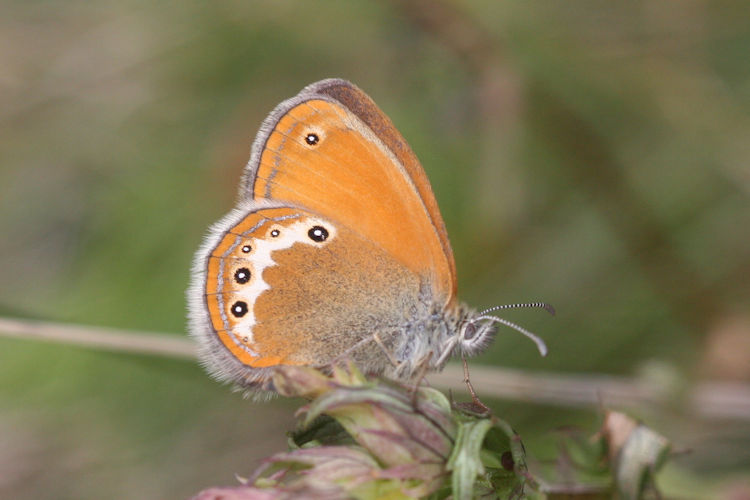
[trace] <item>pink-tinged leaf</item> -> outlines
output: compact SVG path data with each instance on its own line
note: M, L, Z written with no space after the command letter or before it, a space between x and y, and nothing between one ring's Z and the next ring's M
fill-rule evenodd
M358 440L368 444L367 448L387 466L395 466L403 464L408 464L419 461L437 462L435 461L445 462L445 457L420 443L404 436L401 432L395 433L386 431L367 429L362 429L359 434ZM402 453L396 455L395 450L402 450ZM400 459L403 455L406 459Z
M355 363L349 360L343 365L334 365L332 377L334 381L343 386L364 386L371 382L361 372L357 367Z
M420 405L419 410L410 412L391 411L391 415L395 422L403 429L403 433L412 440L420 444L426 449L431 451L446 460L450 454L454 443L455 435L455 423L447 428L437 425L434 420L426 417L422 411L425 405Z
M313 368L293 366L280 366L275 368L272 376L273 386L276 391L283 396L294 397L314 398L330 390L337 385L331 379Z
M380 470L378 473L378 478L383 479L388 479L409 480L414 479L424 481L432 481L439 477L443 481L449 474L445 471L443 462L426 463L419 463L405 464Z
M330 463L337 463L344 467L360 470L378 468L377 462L364 451L360 449L346 446L324 446L299 449L276 454L265 460L263 465L256 471L249 483L254 483L257 479L278 466L284 466L299 469L300 467L307 468L315 467Z
M232 487L212 488L202 491L195 496L190 500L278 500L287 498L287 493L280 490L276 491L272 489L264 489L242 486L237 487Z

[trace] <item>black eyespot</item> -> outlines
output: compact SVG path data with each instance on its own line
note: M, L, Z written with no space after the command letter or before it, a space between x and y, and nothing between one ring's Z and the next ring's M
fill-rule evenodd
M307 144L312 146L317 144L320 140L318 135L314 133L308 133L305 137L305 141Z
M273 237L278 237L280 233L281 232L277 229L275 229L271 231L270 235Z
M252 249L250 245L244 245L241 249L243 253L249 253Z
M467 323L464 330L464 334L463 336L464 340L471 340L476 334L477 328L476 330L476 325L473 323Z
M328 238L329 234L328 230L321 226L313 226L308 232L308 236L314 241L319 242L323 242Z
M243 317L247 313L248 309L247 303L243 301L237 301L232 305L231 310L232 314L236 317Z
M237 283L241 284L245 284L250 280L251 276L250 269L243 267L236 270L234 274L234 278Z

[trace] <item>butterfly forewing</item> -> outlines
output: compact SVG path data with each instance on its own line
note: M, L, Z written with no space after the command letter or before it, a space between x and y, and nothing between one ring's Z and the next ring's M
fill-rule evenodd
M388 134L379 136L360 116L381 127L390 123L369 98L358 106L359 116L332 96L343 94L342 89L367 96L349 83L335 80L336 85L309 87L298 96L282 104L269 118L255 146L260 151L249 164L246 185L255 200L268 199L305 207L358 233L380 247L399 262L428 281L436 300L448 304L455 296L455 264L435 200L424 173L411 151L395 129ZM326 90L328 95L315 90Z

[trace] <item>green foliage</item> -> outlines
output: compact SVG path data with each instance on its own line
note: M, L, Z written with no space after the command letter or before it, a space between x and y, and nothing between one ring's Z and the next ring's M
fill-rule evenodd
M363 499L388 498L396 499L419 498L468 500L474 498L503 498L522 495L528 476L523 449L518 437L505 422L485 414L478 415L455 407L438 391L425 387L416 388L396 385L392 382L368 380L351 364L345 369L339 368L331 379L310 368L280 368L274 377L274 384L284 396L313 398L297 412L304 414L300 429L291 436L292 450L271 456L239 489L230 490L240 495L264 494L271 498L287 498L291 493L308 498L326 498L330 495ZM212 488L197 495L202 500L221 498L228 494L226 488Z
M520 437L507 422L474 404L453 404L441 393L431 388L402 386L383 380L369 380L351 364L336 370L330 378L311 368L285 367L277 370L272 382L283 396L307 398L311 400L296 412L302 417L298 430L290 435L290 450L272 455L240 486L210 488L196 495L197 500L218 500L310 498L402 499L417 498L458 500L524 498L528 495L544 498L619 498L626 500L659 498L654 477L667 458L671 445L664 437L622 413L608 411L600 432L592 439L573 432L567 436L557 459L557 471L569 471L562 477L556 478L533 474L526 465L526 453ZM594 470L598 480L588 476Z

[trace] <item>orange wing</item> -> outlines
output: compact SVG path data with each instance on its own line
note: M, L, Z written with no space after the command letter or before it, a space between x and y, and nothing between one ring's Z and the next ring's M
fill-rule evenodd
M404 271L403 267L382 249L354 232L307 211L288 207L256 208L248 212L237 211L230 213L213 231L204 248L208 252L204 267L205 279L196 282L196 297L203 302L196 309L196 331L210 333L199 337L209 360L220 375L228 367L247 366L257 369L280 365L326 366L339 356L347 355L372 371L381 371L388 363L377 343L371 341L373 332L378 331L386 343L399 341L399 326L430 314L430 304L419 303L420 281L417 275Z
M366 94L349 82L333 79L313 83L296 96L280 104L265 121L253 146L253 152L243 180L240 196L243 200L273 200L311 210L354 231L382 249L409 269L430 282L435 300L449 303L455 299L456 289L455 263L442 218L427 177L412 150L391 122Z

